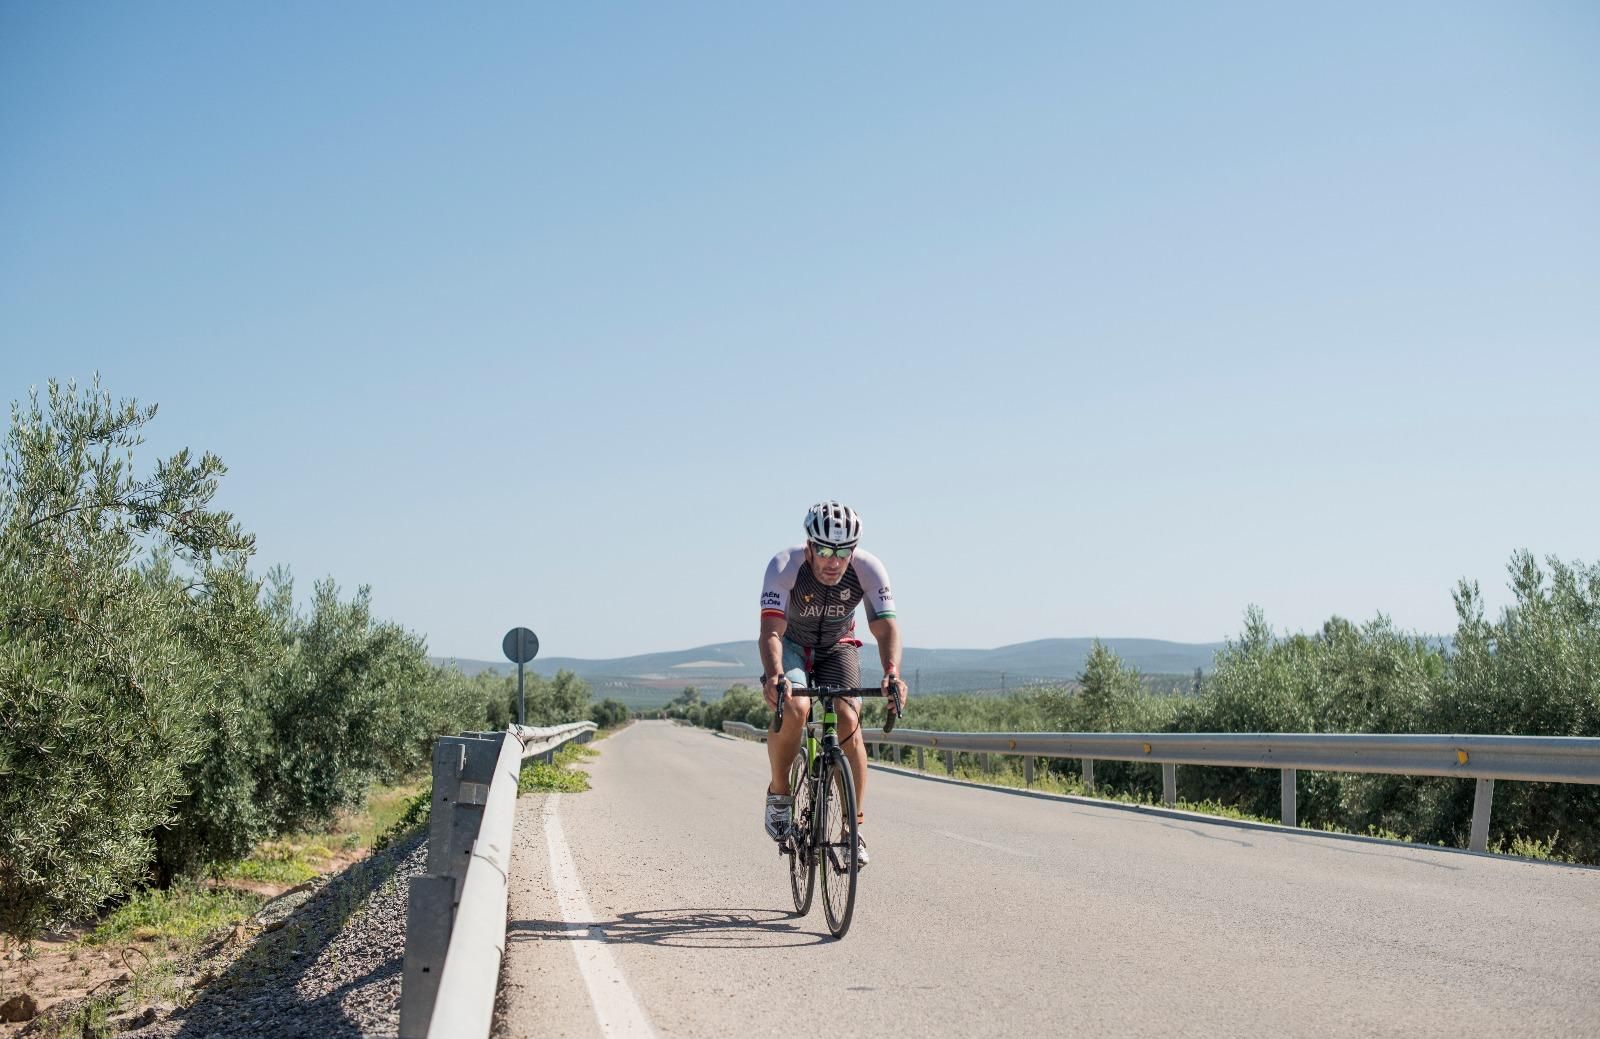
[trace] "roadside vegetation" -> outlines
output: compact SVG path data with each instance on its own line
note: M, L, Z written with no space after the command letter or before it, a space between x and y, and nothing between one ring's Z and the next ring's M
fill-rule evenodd
M525 759L521 765L518 790L519 795L531 792L581 792L590 789L589 775L575 766L595 756L597 751L587 745L579 743L568 743L555 753L553 763L545 763L536 757Z
M204 875L186 876L166 887L146 887L133 893L90 925L36 939L0 936L0 1003L25 994L41 1014L35 1033L42 1035L107 1037L133 1025L143 1008L184 1006L206 980L196 963L242 950L271 924L262 918L275 912L268 904L281 896L308 897L314 882L415 832L425 822L431 789L424 779L373 789L364 811L340 812L327 827L266 840L240 861L217 865Z
M1243 633L1217 654L1213 671L1184 693L1154 694L1143 677L1098 642L1071 688L1031 688L1004 696L948 694L915 698L904 725L938 731L1430 733L1600 737L1600 568L1517 552L1507 567L1514 600L1497 618L1487 617L1478 585L1463 580L1454 591L1458 625L1449 643L1399 632L1385 616L1360 625L1335 616L1312 634L1278 634L1258 609L1248 610ZM1298 812L1301 826L1465 848L1468 841L1475 784L1471 780L1303 771L1298 776ZM1489 846L1508 854L1600 865L1600 785L1497 782ZM1278 770L1180 766L1179 798L1250 818L1277 821L1280 795ZM660 713L714 729L731 719L765 728L770 718L758 690L737 685L710 702L688 688ZM1161 795L1161 769L1151 764L1097 761L1095 796L1156 803ZM1036 784L1070 791L1082 781L1079 761L1037 759ZM1012 760L984 780L1021 782L1020 765ZM882 727L882 703L868 700L865 725ZM977 762L959 754L957 769L980 773Z
M55 383L14 405L0 460L0 821L0 937L22 943L48 928L92 923L105 911L139 905L145 891L181 892L208 880L289 884L377 839L383 811L417 812L414 793L368 816L369 794L423 773L437 734L503 728L517 709L513 678L430 665L422 636L374 616L367 587L346 595L331 581L316 582L302 604L288 568L253 573L254 540L235 517L213 503L226 468L218 457L184 450L151 464L140 450L157 408L114 399L95 382L87 388ZM528 722L539 726L589 717L614 725L628 713L612 701L592 706L587 684L565 672L527 679ZM368 830L335 831L338 819L369 818Z

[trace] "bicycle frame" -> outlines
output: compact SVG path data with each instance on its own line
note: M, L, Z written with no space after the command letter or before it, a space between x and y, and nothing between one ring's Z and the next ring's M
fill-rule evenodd
M856 859L858 819L855 780L837 735L838 716L834 701L842 697L884 696L880 689L833 687L794 690L793 695L809 697L812 701L802 734L798 774L792 771L791 793L797 799L794 824L778 850L790 857L790 881L797 914L803 915L809 910L817 874L820 870L829 930L837 939L846 933L853 913L859 865ZM781 730L783 702L787 690L780 688L773 731ZM820 740L811 717L821 700ZM892 705L884 731L892 729L897 713ZM829 836L834 823L841 832Z

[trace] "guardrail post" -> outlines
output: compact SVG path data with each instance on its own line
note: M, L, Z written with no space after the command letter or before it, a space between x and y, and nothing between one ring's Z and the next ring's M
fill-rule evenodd
M985 774L992 772L991 759L991 755L987 752L981 753L981 766L982 770Z
M1082 781L1086 791L1092 794L1095 788L1094 767L1094 759L1082 759Z
M431 876L445 873L444 863L448 860L451 824L459 791L461 772L466 760L465 740L457 738L441 738L435 742L432 765L433 781L426 870Z
M1169 807L1176 806L1176 789L1175 764L1167 763L1162 765L1163 789L1163 803Z
M1025 756L1023 760L1023 766L1025 786L1032 787L1034 780L1034 766L1035 764L1033 756Z
M944 752L944 762L947 775L953 775L954 769L954 752L948 750Z
M452 877L423 875L410 877L398 1037L402 1039L422 1039L426 1036L436 999L450 938L457 883Z
M925 770L925 756L923 747L918 746L916 749L916 766L919 771Z
M1476 784L1469 850L1483 852L1487 850L1487 841L1495 780L1491 778L1478 778Z
M1297 770L1292 768L1283 768L1281 772L1281 821L1284 826L1297 827Z
M477 739L441 738L439 744L456 743L463 749L457 791L452 805L445 805L443 825L448 836L441 857L437 859L431 839L428 872L434 875L447 875L455 880L457 898L473 853L473 847L480 828L489 788L504 740L513 738L508 734L502 734L500 739ZM436 821L430 817L430 838L435 831ZM436 794L435 810L442 806Z

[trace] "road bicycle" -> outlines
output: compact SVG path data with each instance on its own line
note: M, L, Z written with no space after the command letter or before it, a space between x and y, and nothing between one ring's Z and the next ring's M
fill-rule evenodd
M837 737L836 699L855 697L889 697L884 733L892 732L903 700L897 695L884 693L880 688L820 687L786 689L787 683L780 683L771 732L782 729L785 694L811 697L811 714L822 708L821 730L808 718L803 741L790 769L790 791L795 800L792 826L779 845L780 854L788 855L791 892L797 916L809 912L819 869L828 928L835 938L842 938L850 925L855 902L859 865L857 861L858 833L857 803L853 775Z

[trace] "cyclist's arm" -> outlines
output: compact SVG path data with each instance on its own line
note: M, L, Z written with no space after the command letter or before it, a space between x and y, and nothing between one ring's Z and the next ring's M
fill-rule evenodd
M764 614L761 618L761 625L758 649L763 671L763 694L769 707L776 707L776 691L775 682L782 672L782 640L787 628L786 617Z
M878 647L882 669L886 675L899 675L902 651L900 634L897 621L893 616L880 616L869 620L868 625ZM904 681L900 682L902 699L905 695Z
M800 568L804 560L804 544L780 551L770 561L765 572L760 603L761 613L761 625L758 649L763 671L763 694L769 707L776 708L776 677L782 673L783 638L787 629L787 606Z

